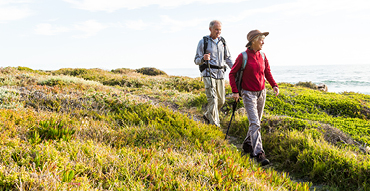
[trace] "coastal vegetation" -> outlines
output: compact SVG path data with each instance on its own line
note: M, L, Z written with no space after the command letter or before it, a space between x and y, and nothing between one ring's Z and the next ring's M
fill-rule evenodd
M224 140L227 127L231 116L233 100L229 97L221 110L221 128L205 124L201 119L207 102L203 84L200 78L170 76L156 68L129 69L121 68L110 71L99 69L64 68L54 71L44 71L23 67L0 67L0 190L262 190L370 190L370 148L370 95L351 92L333 93L316 90L310 82L297 84L279 83L280 95L275 97L271 88L267 86L267 99L262 122L262 136L266 153L272 164L263 168L240 151L241 144L247 132L248 120L243 109L242 101L238 103L238 108L230 128L228 140ZM226 85L227 94L231 93L230 85Z

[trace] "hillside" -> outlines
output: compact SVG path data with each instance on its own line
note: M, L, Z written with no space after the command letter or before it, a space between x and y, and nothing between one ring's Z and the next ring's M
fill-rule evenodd
M340 94L323 92L309 88L310 84L304 82L302 87L280 82L280 95L275 97L271 89L268 89L262 128L264 148L272 164L263 168L240 152L240 144L247 133L248 121L240 103L229 132L230 138L224 141L226 129L230 119L232 101L230 97L221 112L222 128L204 124L201 118L206 102L203 84L200 80L186 77L169 76L158 70L146 70L117 69L110 71L98 69L62 69L54 71L39 71L24 67L7 67L0 70L0 190L262 190L370 190L370 164L369 156L370 132L370 95L346 92ZM227 94L231 93L230 86L226 85Z

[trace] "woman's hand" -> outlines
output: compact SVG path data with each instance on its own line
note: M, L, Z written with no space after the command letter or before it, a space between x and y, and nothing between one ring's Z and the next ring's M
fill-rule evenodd
M278 96L279 94L279 89L276 85L274 88L273 86L273 91L275 92L275 96Z
M233 93L232 95L232 99L233 97L235 101L238 101L239 99L239 93Z

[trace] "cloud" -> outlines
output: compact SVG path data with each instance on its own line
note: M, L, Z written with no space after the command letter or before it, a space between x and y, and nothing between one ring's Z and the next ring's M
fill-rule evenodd
M84 33L83 35L75 35L72 37L79 38L87 38L93 36L94 36L99 32L104 29L108 28L109 26L110 25L100 23L94 20L90 20L74 25L75 30L76 30L80 31Z
M185 21L175 20L166 15L161 15L162 23L160 24L161 28L165 30L165 32L172 33L170 32L175 32L183 30L184 28L193 27L194 27L204 22L207 19L194 19Z
M42 35L46 35L50 36L55 35L66 32L70 31L70 29L66 27L62 27L53 25L46 23L40 23L42 24L38 24L34 30L36 34Z
M175 7L188 4L195 3L203 3L207 4L224 3L229 3L247 1L245 0L154 0L135 0L131 1L125 0L104 0L106 1L98 0L63 0L66 2L72 4L75 8L92 11L102 11L113 12L120 9L136 9L147 6L153 5L157 5L161 7Z
M27 17L33 14L33 10L32 12L26 5L29 1L25 1L9 0L0 0L0 23L5 23L10 21L19 20Z
M186 28L193 27L197 26L205 21L209 21L206 19L194 19L185 21L172 19L167 15L161 15L160 18L161 20L159 24L157 23L146 23L140 19L141 20L134 20L126 21L125 26L130 29L135 30L144 30L149 27L154 30L159 30L165 33L169 33L176 32L180 31Z
M56 35L61 35L59 34L70 32L79 33L81 33L77 35L73 35L72 37L77 38L86 38L97 35L99 32L109 27L121 27L121 25L112 23L106 24L100 23L94 20L87 20L87 21L75 24L72 26L67 27L65 26L61 26L53 25L48 23L44 23L38 24L34 30L36 34L43 35L49 35L47 36Z
M357 14L357 11L364 10L369 10L370 5L370 1L366 0L324 0L326 1L320 0L299 0L290 2L286 3L278 4L256 9L252 9L246 10L238 15L229 17L228 22L237 22L243 20L249 16L254 15L270 13L280 13L290 17L300 15L309 15L318 16L326 14L337 11L341 11L345 13Z
M147 26L148 28L149 24L145 23L141 20L133 20L129 21L126 21L126 24L125 25L129 28L135 30L144 30Z
M359 10L365 10L365 9L369 10L370 5L370 1L366 0L328 0L324 1L320 0L300 0L298 1L286 4L287 8L285 13L289 15L308 14L314 15L316 16L325 14L337 11L350 12L355 12Z

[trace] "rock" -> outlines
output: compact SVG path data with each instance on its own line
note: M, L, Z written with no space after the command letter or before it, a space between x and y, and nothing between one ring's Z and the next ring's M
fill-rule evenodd
M318 90L327 92L328 90L328 89L327 85L322 83L323 84L318 84L317 86Z

